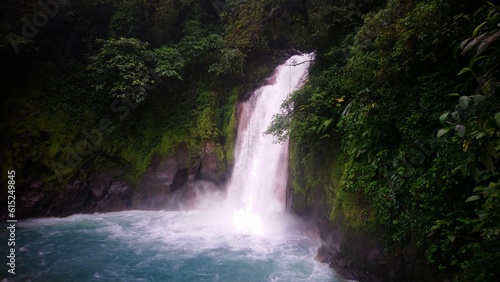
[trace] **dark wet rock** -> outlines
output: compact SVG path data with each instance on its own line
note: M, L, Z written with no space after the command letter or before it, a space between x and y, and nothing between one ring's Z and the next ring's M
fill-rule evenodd
M28 193L27 193L20 197L19 205L23 207L28 209L32 208L41 200L45 197L44 193L37 190L35 190Z
M157 210L166 208L166 205L170 190L170 187L167 185L161 185L147 184L138 187L138 190L134 196L132 200L133 205L132 206L133 208L137 208L151 210Z
M189 174L189 170L186 168L182 168L184 169L179 169L176 174L171 185L171 190L174 191L175 191L181 188L187 183Z
M218 161L216 153L211 155L207 155L201 158L201 167L200 169L205 171L216 172L218 171Z
M109 212L121 211L125 210L124 203L123 199L115 197L108 197L104 199L101 202L97 203L96 212L102 212L100 213Z
M201 181L217 183L219 182L218 179L218 174L210 171L202 170L200 172L196 174L194 180L197 181Z
M48 210L46 215L55 216L65 216L79 212L83 208L88 196L88 186L86 182L80 179L76 179L65 186L59 191L57 195L53 200Z
M108 169L101 171L94 170L91 163L81 168L80 172L64 184L57 182L48 183L41 180L43 175L26 172L26 184L20 186L17 191L16 215L20 218L40 216L66 216L76 213L110 212L134 209L148 210L173 209L190 209L200 204L205 197L221 193L227 178L225 174L220 172L214 143L206 142L199 152L189 157L187 146L182 143L175 153L166 157L154 156L138 184L134 185L126 180L126 172L128 168L122 167L120 163L113 160L106 160L111 164ZM28 135L20 146L32 146L32 141ZM37 168L36 171L51 172L49 168ZM8 218L5 210L1 218ZM36 164L30 164L29 167L36 167Z
M175 156L176 161L178 166L178 169L181 169L188 168L189 161L188 152L187 146L185 144L181 144L178 148L176 153Z
M34 181L29 184L30 190L36 190L40 188L42 186L43 182L38 180L39 181Z
M332 260L332 256L330 252L328 252L327 247L327 246L323 244L317 249L317 253L315 259L316 260L323 263L327 263L331 261Z
M422 254L418 252L414 244L410 242L405 246L388 246L384 240L383 230L368 232L363 232L346 227L344 219L340 216L333 222L321 215L328 214L326 207L321 201L321 195L314 195L314 201L309 211L309 217L318 225L322 246L317 250L316 260L327 263L345 278L350 280L374 282L383 281L441 281L437 274L435 266L427 264ZM317 191L324 191L324 189L317 189Z
M108 182L101 179L90 183L89 188L90 194L93 200L98 201L102 199L107 191L106 191L108 188Z
M187 209L191 209L195 208L196 201L197 197L195 189L188 187L189 188L185 189L182 195L182 199L183 203Z
M97 203L96 212L106 212L127 210L130 205L130 199L132 195L131 190L130 184L123 180L115 180L110 186L107 194L104 199Z
M88 179L89 187L89 192L91 197L94 201L98 201L104 198L108 192L110 185L115 179L120 179L123 175L123 171L116 169L112 169L107 171L98 173L98 172L92 173Z
M130 186L126 181L122 180L117 180L111 184L108 191L108 195L112 195L121 196L126 195L130 190Z
M155 175L158 179L162 179L164 182L164 184L168 185L172 184L174 178L177 172L178 166L176 159L173 157L171 157L164 160L160 161L159 165L156 167L155 171Z
M140 209L144 210L148 208L145 207L148 207L148 198L146 194L142 191L138 190L140 191L136 191L132 197L131 202L131 207L134 209Z
M131 200L131 204L132 208L153 210L164 209L166 206L168 195L171 189L171 185L175 178L178 168L178 164L175 157L170 157L162 159L158 156L154 156L149 167L148 167L141 180Z

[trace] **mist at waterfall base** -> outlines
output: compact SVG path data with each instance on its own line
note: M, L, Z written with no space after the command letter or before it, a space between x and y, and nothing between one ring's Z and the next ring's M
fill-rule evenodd
M290 92L301 86L307 77L308 61L312 59L312 53L293 57L277 68L269 84L257 90L248 101L239 106L239 123L233 172L225 193L214 191L204 194L198 191L196 198L195 209L179 211L128 211L103 214L75 215L65 218L51 218L31 219L18 222L16 233L16 274L5 277L11 281L343 281L326 265L313 260L320 243L306 223L285 212L288 156L288 142L276 144L272 136L263 134L269 125L274 114L278 113L282 102Z

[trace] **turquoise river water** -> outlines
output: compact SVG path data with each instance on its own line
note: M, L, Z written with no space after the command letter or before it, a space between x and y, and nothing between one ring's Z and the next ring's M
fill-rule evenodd
M17 246L16 275L8 275L8 281L343 281L325 264L321 264L313 259L319 243L299 232L292 231L256 234L236 228L224 214L204 211L175 212L167 211L128 211L105 214L76 215L65 218L50 218L34 219L17 222Z

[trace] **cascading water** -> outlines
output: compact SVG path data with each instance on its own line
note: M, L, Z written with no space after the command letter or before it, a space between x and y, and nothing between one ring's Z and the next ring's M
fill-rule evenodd
M257 90L251 98L241 106L236 153L236 161L225 204L218 203L218 208L199 211L127 211L103 214L75 215L65 218L44 218L19 221L16 230L16 274L7 276L5 271L0 274L7 281L332 281L343 281L326 265L313 260L319 242L305 235L291 216L284 213L287 175L287 143L275 144L272 137L263 135L273 116L279 110L282 100L306 79L308 62L312 55L302 55L291 58L275 72L274 82ZM1 238L7 238L6 227L0 230ZM2 264L6 266L4 254Z
M285 64L278 67L270 81L269 85L264 86L254 92L251 98L240 106L238 133L235 151L235 164L228 188L228 205L234 209L233 221L237 228L256 233L262 233L270 226L276 226L276 222L269 222L277 219L273 216L284 211L286 199L286 188L288 176L287 168L288 162L288 141L277 144L272 136L263 134L271 123L273 116L279 112L283 101L287 98L288 94L300 87L307 77L309 63L313 58L313 54L305 54L291 57ZM263 223L263 219L271 220Z

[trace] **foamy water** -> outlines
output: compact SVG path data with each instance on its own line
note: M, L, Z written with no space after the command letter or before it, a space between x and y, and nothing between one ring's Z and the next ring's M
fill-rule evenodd
M18 251L15 281L227 281L340 281L329 267L314 260L318 242L298 232L289 231L288 235L278 234L269 234L261 236L240 231L230 224L229 216L213 211L174 212L170 211L128 211L105 214L76 215L61 219L52 218L28 220L21 222L18 227Z

